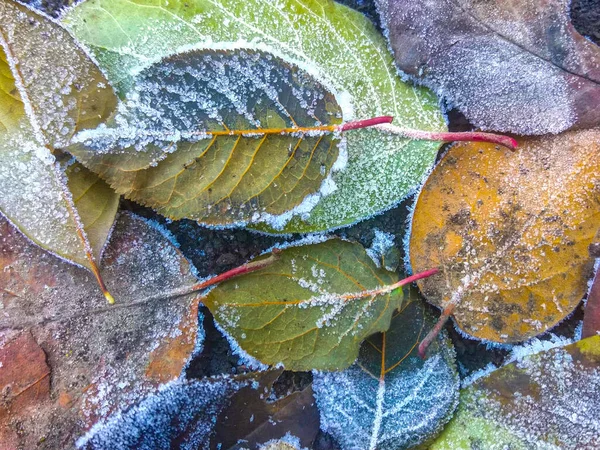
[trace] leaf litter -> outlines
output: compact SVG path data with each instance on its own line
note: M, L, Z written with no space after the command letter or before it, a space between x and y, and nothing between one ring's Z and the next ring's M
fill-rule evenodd
M597 406L599 401L600 383L599 357L600 337L594 336L566 346L553 348L519 360L489 374L461 392L461 401L456 415L432 447L433 450L464 448L469 448L470 443L477 442L485 448L498 449L509 447L516 449L593 449L599 447L600 419Z
M508 2L481 2L469 0L446 0L434 2L414 2L407 0L376 0L378 10L398 67L412 79L429 87L452 106L458 108L477 128L529 135L557 133L570 129L590 128L600 125L600 112L597 107L600 99L600 48L579 34L570 23L568 0L554 0L541 3L534 0L516 0Z
M120 217L104 257L106 283L121 298L118 304L109 306L97 290L93 279L80 268L64 263L30 243L5 220L0 226L1 244L0 298L3 308L0 329L4 341L24 332L31 334L44 353L52 376L51 396L34 406L16 423L10 413L3 418L2 439L30 449L43 438L47 447L61 448L68 439L74 439L99 419L107 417L113 411L138 401L162 383L179 377L191 355L200 350L203 333L198 331L198 300L195 294L167 299L160 293L178 288L183 284L194 284L196 280L183 256L157 231L135 216L126 214Z
M394 116L396 123L410 129L444 130L444 123L435 98L426 90L405 84L396 76L392 60L379 33L361 14L333 2L323 3L312 0L274 2L265 0L257 0L241 5L238 1L191 2L183 10L171 4L137 3L94 0L77 5L63 17L63 23L84 43L89 46L107 71L109 79L119 85L122 95L130 90L132 74L176 51L206 48L215 49L241 42L249 48L261 50L301 67L333 93L342 110L344 121L387 115ZM356 130L346 134L348 162L345 170L334 173L331 177L337 188L331 195L321 197L312 210L292 219L283 230L277 230L278 222L274 227L260 226L260 230L270 232L303 232L320 231L346 225L392 207L416 187L433 163L440 144L430 142L414 141L372 130ZM300 18L296 23L289 18Z

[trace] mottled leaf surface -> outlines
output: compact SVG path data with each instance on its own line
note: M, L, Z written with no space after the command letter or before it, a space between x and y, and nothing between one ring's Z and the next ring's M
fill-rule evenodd
M7 442L17 442L19 448L36 448L43 438L42 448L54 449L72 446L75 439L99 419L107 417L115 408L124 408L137 401L160 384L178 377L198 343L198 299L193 295L168 298L165 293L196 282L188 263L174 246L154 228L138 217L124 214L118 221L103 260L106 285L120 299L116 305L107 306L91 275L83 269L67 263L33 245L4 219L0 225L0 305L3 312L0 321L0 342L6 342L23 333L30 333L36 343L43 351L50 370L51 385L50 394L24 413L22 409L15 410L19 419L9 413L2 421L2 429ZM20 346L23 353L2 364L10 368L20 360L36 360L25 346ZM6 408L13 411L11 400L7 399ZM44 386L42 381L32 388Z
M511 0L499 2L484 2L473 0L446 0L431 2L416 2L409 0L376 0L378 8L399 68L433 89L463 112L470 122L480 128L522 134L556 133L572 128L588 128L600 125L600 48L577 32L569 19L569 0L553 0L542 2L534 0Z
M322 243L289 248L282 251L278 261L265 268L219 284L203 301L223 329L234 338L243 350L263 363L272 365L280 363L289 370L309 370L315 368L326 370L342 369L349 366L357 357L360 344L365 337L388 328L393 311L401 305L403 296L399 290L384 295L365 295L360 298L349 298L353 295L392 284L398 280L396 273L377 268L360 244L334 239Z
M94 264L91 249L99 250L104 244L114 218L114 208L106 211L105 221L94 224L90 234L86 234L84 218L79 216L66 185L66 177L62 168L55 162L54 149L65 145L76 131L88 127L94 127L111 113L116 103L116 98L101 72L64 29L50 20L11 0L0 3L0 211L28 237L42 247L68 260L89 268ZM115 203L118 198L116 194L94 188L95 194L100 197L98 207L109 202ZM90 173L86 179L91 182L98 178Z
M107 449L120 450L150 450L174 448L180 449L199 450L209 449L208 443L219 413L228 405L231 396L246 384L221 376L217 377L186 381L180 380L168 384L145 398L133 407L123 412L115 414L104 423L98 425L78 441L78 448L89 450L103 450Z
M182 53L160 61L138 74L118 114L104 127L83 133L75 138L84 144L69 147L69 151L88 167L105 179L116 191L173 219L189 218L213 225L224 225L263 220L267 217L280 215L299 206L312 193L311 204L315 203L323 191L330 189L331 180L324 182L338 156L338 137L334 129L315 131L314 127L335 126L341 122L341 110L333 95L305 71L265 52L244 49L224 51L204 50Z
M407 128L442 130L444 125L436 100L427 90L405 84L398 77L384 40L371 23L359 13L329 0L287 0L276 2L269 0L162 1L92 0L80 4L66 14L62 21L83 42L88 45L107 72L110 80L118 85L122 96L131 88L131 74L179 49L247 47L267 51L303 68L333 92L341 108L344 121L387 115L394 115L396 124ZM413 141L371 130L358 130L346 133L348 160L345 170L332 174L335 191L319 200L312 210L297 215L283 230L303 232L326 229L351 223L392 206L418 185L434 161L439 145L431 142ZM281 222L262 227L274 233Z
M508 448L516 450L535 449L594 449L600 447L600 414L598 407L600 400L600 336L594 336L564 347L559 347L527 357L493 372L462 391L456 415L433 445L432 450L454 450L471 449L475 446L491 450Z
M420 299L415 298L395 313L388 331L370 337L362 344L358 360L346 370L339 372L314 372L313 388L321 417L321 428L333 435L345 450L361 448L388 450L405 449L429 441L449 419L457 403L459 384L455 363L455 354L450 340L443 334L430 348L428 357L424 362L418 355L417 348L419 343L434 325L434 319Z
M418 283L428 301L442 308L455 304L454 319L463 331L478 338L498 342L518 342L542 333L570 314L579 303L586 292L594 261L589 255L588 246L593 242L600 225L600 173L600 130L591 130L519 141L519 149L513 153L484 144L466 144L452 147L432 173L420 193L413 218L410 242L410 261L415 271L440 266L440 273Z

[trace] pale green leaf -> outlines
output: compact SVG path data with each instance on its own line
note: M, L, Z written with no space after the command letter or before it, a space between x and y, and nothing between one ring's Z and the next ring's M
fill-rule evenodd
M252 0L241 2L237 0L140 0L90 0L80 4L66 14L62 22L90 48L107 72L110 80L118 86L122 97L131 89L134 74L165 56L192 48L226 49L248 47L267 51L303 68L333 92L342 110L344 121L387 115L394 115L396 124L406 128L433 130L444 130L444 123L435 98L429 91L403 83L398 76L384 39L369 21L359 13L329 0ZM439 143L413 141L371 130L359 130L347 133L348 163L345 170L332 174L336 190L320 200L311 211L294 217L282 231L266 224L260 225L261 229L276 232L321 230L348 224L391 207L417 186L434 161Z
M67 180L63 170L55 160L54 151L67 143L72 135L83 128L96 126L110 114L116 104L116 98L103 75L85 53L77 46L68 32L52 21L11 0L0 2L0 211L29 238L42 247L66 259L95 270L93 249L100 249L104 244L114 218L114 207L102 221L104 229L86 235L86 217L80 218L66 185ZM102 201L115 203L116 194L103 191Z
M349 366L356 359L361 342L368 336L388 328L393 311L401 305L403 297L401 290L378 295L366 292L398 282L397 274L377 268L360 244L334 239L321 243L282 250L278 261L260 270L234 278L219 285L203 300L223 329L234 338L245 352L265 364L283 364L286 369L295 370L321 369L326 370L339 370ZM355 294L366 293L358 298L348 298Z

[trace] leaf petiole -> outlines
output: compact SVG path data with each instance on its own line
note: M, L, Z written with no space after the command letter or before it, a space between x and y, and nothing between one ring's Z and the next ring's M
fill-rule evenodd
M518 144L514 138L508 136L491 133L481 132L433 132L403 128L387 123L374 126L378 130L392 134L398 135L413 139L427 140L447 142L461 141L484 142L501 145L513 151L517 148Z

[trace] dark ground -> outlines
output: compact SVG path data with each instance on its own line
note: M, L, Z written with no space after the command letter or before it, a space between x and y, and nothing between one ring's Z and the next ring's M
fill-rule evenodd
M169 222L148 209L140 207L128 201L122 201L122 207L163 224L176 237L182 251L195 266L200 277L221 273L242 264L278 242L286 241L290 238L266 236L246 230L210 230L188 220ZM187 373L189 377L197 378L224 373L234 374L246 370L238 362L228 343L215 327L210 312L203 308L206 337L203 352L191 362ZM396 246L403 252L402 246L409 206L414 202L412 198L403 202L397 207L380 215L334 233L343 237L356 240L366 247L370 247L375 228L384 232L394 234ZM510 351L498 348L488 349L486 344L465 338L456 331L451 323L445 327L454 343L461 375L466 376L484 367L491 362L497 365L502 363ZM600 0L573 0L571 4L571 17L576 30L600 45ZM300 373L284 372L275 386L276 394L280 395L304 388L311 382L311 373ZM583 318L583 311L580 306L572 316L551 331L556 334L572 338L575 328ZM340 2L361 11L378 26L377 14L372 0L340 0ZM459 111L448 111L450 130L465 131L472 128ZM41 0L41 9L54 17L69 0ZM313 449L322 450L339 448L330 436L320 433ZM548 339L548 335L539 337Z

